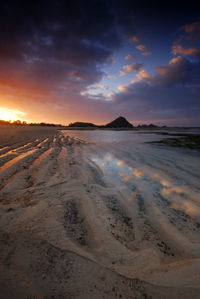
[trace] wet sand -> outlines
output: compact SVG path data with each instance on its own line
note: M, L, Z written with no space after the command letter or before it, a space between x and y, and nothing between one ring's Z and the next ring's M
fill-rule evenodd
M153 134L139 134L135 132L59 131L49 128L0 128L0 135L0 290L1 298L199 298L200 288L200 244L199 153L185 149L167 148L145 143L154 140L160 140L160 136Z

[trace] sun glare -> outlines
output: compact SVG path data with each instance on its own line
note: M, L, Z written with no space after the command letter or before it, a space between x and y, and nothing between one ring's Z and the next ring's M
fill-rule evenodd
M8 121L23 120L21 119L25 114L25 113L21 111L17 110L15 110L7 108L0 108L0 120Z

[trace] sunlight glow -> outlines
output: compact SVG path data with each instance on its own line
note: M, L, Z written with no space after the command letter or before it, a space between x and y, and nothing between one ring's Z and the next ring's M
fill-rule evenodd
M10 121L21 120L21 119L25 114L24 112L17 110L15 110L7 108L0 108L0 120Z

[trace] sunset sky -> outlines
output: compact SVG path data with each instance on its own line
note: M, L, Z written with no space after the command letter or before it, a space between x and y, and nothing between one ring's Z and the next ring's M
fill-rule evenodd
M161 125L200 126L200 6L197 1L190 1L186 4L182 1L116 1L93 0L87 1L68 0L50 1L2 1L0 3L0 119L11 120L21 119L30 122L46 122L66 124L76 121L84 121L103 124L121 115L126 117L132 124L151 123Z

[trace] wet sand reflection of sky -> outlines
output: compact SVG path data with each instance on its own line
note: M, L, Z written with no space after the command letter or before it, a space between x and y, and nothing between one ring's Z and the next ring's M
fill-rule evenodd
M111 154L107 153L102 157L100 157L96 155L92 157L93 162L94 162L100 167L101 167L103 171L105 176L109 179L116 180L121 183L133 180L136 178L141 178L145 176L145 172L141 169L142 170L128 166L125 161L121 160L118 159Z
M99 166L102 170L104 174L105 179L114 184L119 191L124 193L129 200L133 200L135 196L138 192L148 194L148 198L145 200L152 201L156 201L156 196L162 198L168 202L168 208L181 211L189 215L193 216L200 217L200 209L197 204L190 199L197 199L198 195L194 191L192 192L188 187L174 184L168 179L162 177L162 174L148 167L141 166L141 168L128 165L125 161L117 158L113 155L109 153L105 153L104 155L92 155L91 160Z
M125 194L127 199L131 200L133 199L137 191L138 185L138 180L146 180L148 175L143 169L134 168L130 166L123 160L121 160L117 158L113 155L109 153L105 153L105 154L100 156L98 155L92 155L91 159L95 163L101 168L104 174L105 179L116 186L117 189L124 194Z

